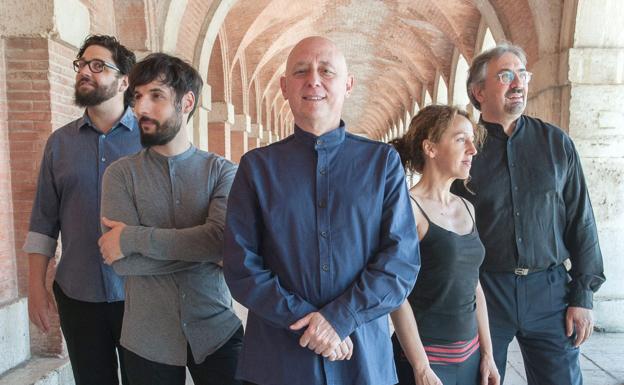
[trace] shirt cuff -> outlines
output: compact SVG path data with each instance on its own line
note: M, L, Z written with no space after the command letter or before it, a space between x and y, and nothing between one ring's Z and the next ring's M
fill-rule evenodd
M52 238L44 234L39 233L35 232L28 232L25 242L22 249L25 252L29 254L41 254L49 258L53 258L55 254L57 246L57 239Z
M124 256L128 256L138 252L138 232L139 228L136 226L129 226L125 226L120 235L120 247L121 251Z
M319 311L323 316L332 326L342 341L352 333L359 325L356 315L351 310L348 306L344 304L338 299L328 304Z
M569 301L568 305L574 307L579 307L589 309L593 309L593 291L581 288L572 289L569 294Z

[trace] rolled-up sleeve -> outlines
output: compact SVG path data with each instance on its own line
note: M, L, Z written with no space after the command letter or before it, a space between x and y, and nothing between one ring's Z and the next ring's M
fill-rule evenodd
M57 240L60 229L60 217L59 213L60 203L60 197L56 187L53 169L54 156L53 149L53 142L55 137L51 136L46 144L42 159L39 173L36 193L31 213L29 231L22 249L27 253L35 253L44 255L50 258L54 256L57 246Z

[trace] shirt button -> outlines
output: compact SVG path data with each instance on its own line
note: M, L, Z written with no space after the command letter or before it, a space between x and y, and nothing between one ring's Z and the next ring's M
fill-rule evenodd
M187 323L185 321L183 324L183 327L187 327Z
M514 190L517 191L518 191L519 187L518 189L518 186L514 186Z
M106 137L107 136L103 134L99 137L102 139L105 139Z
M322 168L321 170L320 168L320 173L321 175L325 175L327 171L326 168Z
M519 237L518 240L519 243L522 243L523 240L522 237Z
M321 234L322 237L327 237L328 233L327 231L322 231Z
M185 299L186 298L186 294L184 293L181 294L182 299Z
M320 208L324 208L326 207L326 203L325 200L320 200L322 201L319 201L318 205Z
M176 204L180 204L180 200L176 200Z
M316 142L317 145L321 145L323 144L323 140L322 139L318 139Z
M511 167L515 167L515 163L513 161L511 164Z
M516 216L520 216L520 212L516 212L515 214Z
M105 156L104 158L103 156L101 159L102 162L105 162L106 160Z
M322 270L326 272L330 271L329 270L329 268L328 264L323 264L322 266Z

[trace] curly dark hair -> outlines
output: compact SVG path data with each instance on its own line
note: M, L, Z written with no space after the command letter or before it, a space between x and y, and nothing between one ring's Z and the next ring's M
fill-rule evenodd
M390 144L395 147L400 156L403 165L405 169L422 173L425 162L425 157L423 149L423 143L426 138L434 143L438 143L443 134L450 126L456 115L461 115L468 119L473 126L475 138L475 146L479 147L483 142L486 133L483 127L474 123L469 114L465 111L457 107L445 105L430 105L422 109L411 121L408 131L403 137L392 140Z
M128 75L136 62L136 57L134 53L120 43L115 37L107 35L90 35L83 43L76 57L80 59L88 47L94 45L100 46L105 48L111 52L114 63L119 69L121 75Z

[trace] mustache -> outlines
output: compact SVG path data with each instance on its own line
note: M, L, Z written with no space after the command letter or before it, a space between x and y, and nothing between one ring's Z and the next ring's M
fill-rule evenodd
M82 76L78 81L76 85L80 85L83 81L95 86L97 83L91 79L85 76Z
M526 95L525 94L525 90L522 88L513 88L506 92L505 96L508 97L515 94L519 94L522 96Z
M156 127L160 127L160 123L156 120L146 117L141 117L138 122L139 122L139 126L142 123L151 123L155 125Z

